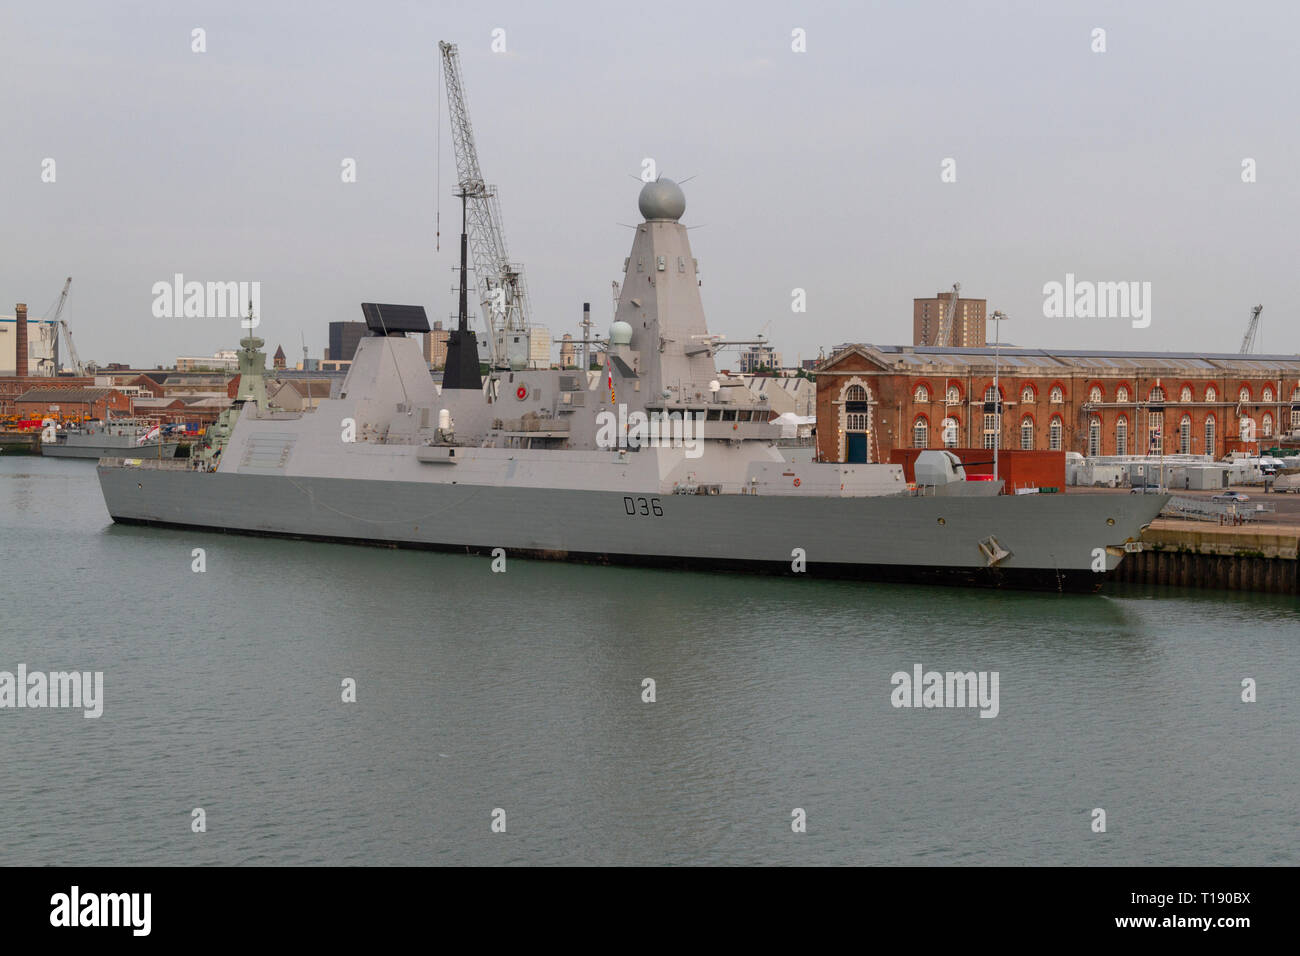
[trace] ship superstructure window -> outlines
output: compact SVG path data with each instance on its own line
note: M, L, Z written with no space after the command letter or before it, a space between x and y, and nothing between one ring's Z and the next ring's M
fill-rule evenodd
M1093 386L1090 390L1089 397L1089 401L1095 404L1101 402L1103 398L1102 389L1098 386Z
M1183 415L1180 422L1179 439L1179 454L1191 454L1191 418L1187 415Z
M1099 456L1101 453L1101 423L1099 419L1094 418L1090 421L1089 430L1089 456Z
M928 448L928 423L924 417L918 417L914 424L913 433L913 447L920 448Z
M1033 450L1034 446L1034 424L1033 419L1027 416L1022 420L1021 427L1021 450Z
M1062 422L1059 416L1054 416L1051 420L1049 426L1049 446L1050 450L1057 451L1062 450L1063 436L1063 429Z
M1120 386L1117 390L1116 401L1120 403L1127 403L1129 400L1129 389L1125 386Z
M1116 427L1116 455L1123 456L1127 455L1128 451L1128 421L1126 417L1122 416L1117 420Z
M943 420L942 425L943 432L942 436L944 447L949 448L956 448L958 444L958 424L955 418L948 417Z
M1049 402L1055 404L1064 403L1063 391L1059 386L1055 386L1050 389L1049 396Z
M1205 453L1212 456L1216 453L1215 431L1216 427L1215 417L1211 415L1207 417L1205 425Z
M1192 402L1192 392L1190 387L1185 386L1181 389L1180 396L1180 402L1187 403Z
M914 394L914 401L917 403L926 403L929 401L928 390L924 385L917 385Z

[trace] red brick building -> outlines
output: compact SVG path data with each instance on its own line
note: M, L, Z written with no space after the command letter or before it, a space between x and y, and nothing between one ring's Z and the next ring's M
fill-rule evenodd
M817 369L817 446L823 461L888 461L894 448L1001 448L1076 451L1088 456L1163 453L1209 454L1218 459L1235 450L1259 451L1300 428L1300 356L1126 352L1002 348L998 358L998 392L994 392L994 349L855 345L840 349ZM999 424L995 397L1000 393L1002 406Z
M26 376L22 377L6 376L0 378L0 418L11 418L17 415L16 401L21 394L36 388L82 389L95 386L94 377L62 377L52 378L45 376Z
M15 400L19 418L28 419L49 417L61 420L104 420L111 414L118 417L131 415L132 403L129 397L111 388L59 388L41 387L26 391Z

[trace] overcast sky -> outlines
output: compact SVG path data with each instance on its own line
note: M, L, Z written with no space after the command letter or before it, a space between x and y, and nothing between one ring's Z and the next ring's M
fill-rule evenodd
M1296 315L1300 59L1300 6L1290 3L676 3L158 3L6 3L0 7L0 313L22 300L40 315L73 276L68 318L83 358L149 365L236 346L236 320L153 318L151 286L160 280L259 281L267 348L321 355L329 320L360 319L361 301L422 303L435 320L454 313L459 213L445 103L439 108L439 39L457 41L484 176L498 187L511 256L524 263L537 323L573 333L586 299L603 332L610 320L610 288L630 247L642 159L653 156L663 176L686 178L687 214L711 330L746 339L765 327L788 363L843 342L910 343L912 299L961 283L963 292L1011 315L1002 337L1024 346L1237 352L1253 304L1264 303L1261 340L1266 352L1300 352ZM1122 319L1045 319L1043 285L1070 273L1087 280L1151 282L1152 324L1143 330ZM441 119L441 252L435 251L439 115ZM343 158L357 160L357 183L340 181ZM807 313L791 312L792 289L806 289ZM191 52L193 28L206 30L206 53ZM806 30L806 53L791 51L793 29ZM941 182L941 163L956 160L956 182ZM504 29L507 53L491 52L495 28ZM56 182L41 182L44 159L55 159ZM1255 160L1257 182L1242 182L1244 159ZM1105 29L1105 53L1093 52L1095 27Z

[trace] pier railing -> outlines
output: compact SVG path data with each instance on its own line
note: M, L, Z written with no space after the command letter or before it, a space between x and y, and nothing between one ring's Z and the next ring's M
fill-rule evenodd
M1186 518L1197 520L1213 521L1222 524L1235 524L1249 522L1262 515L1275 513L1275 506L1271 503L1219 502L1176 496L1170 499L1161 513L1164 516Z

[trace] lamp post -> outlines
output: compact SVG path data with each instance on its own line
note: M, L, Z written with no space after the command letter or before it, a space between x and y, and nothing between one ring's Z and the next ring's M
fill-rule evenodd
M1002 405L999 381L1000 361L1000 321L1007 318L1006 314L999 310L995 310L991 317L995 323L995 370L994 381L996 422L997 430L994 447L994 481L1000 481L999 462L999 452L1002 435Z

